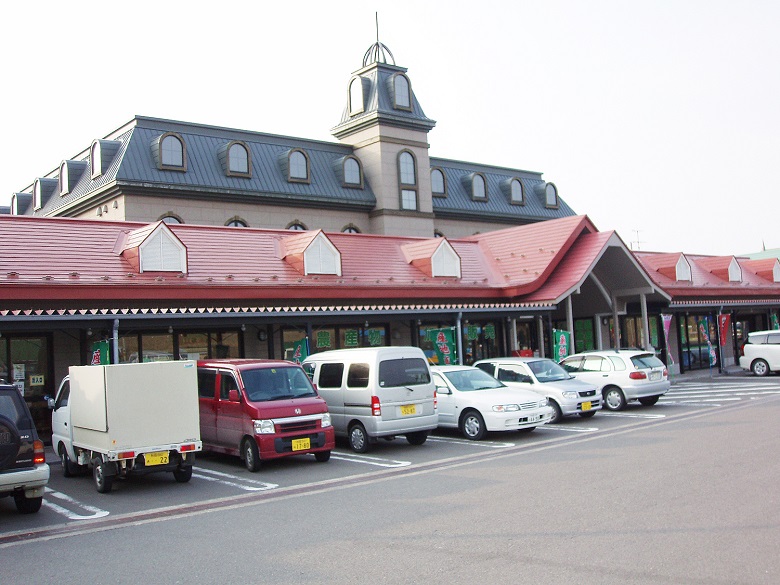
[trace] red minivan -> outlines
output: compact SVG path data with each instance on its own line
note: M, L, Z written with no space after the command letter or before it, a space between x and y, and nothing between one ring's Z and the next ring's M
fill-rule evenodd
M252 359L199 360L197 364L201 439L205 450L236 455L243 459L248 470L257 472L262 461L286 456L313 453L318 462L327 462L335 445L334 432L326 402L321 398L300 366L289 361Z

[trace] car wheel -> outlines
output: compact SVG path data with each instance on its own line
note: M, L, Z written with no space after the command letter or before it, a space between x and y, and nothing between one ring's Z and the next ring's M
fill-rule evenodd
M621 389L615 386L612 386L607 388L603 391L604 407L611 411L621 411L626 405L626 399Z
M590 411L582 412L578 413L580 417L585 418L589 418L593 417L596 413L596 412L597 411L594 410Z
M416 445L417 446L421 445L425 443L427 439L428 433L427 431L419 431L421 432L408 433L406 436L407 441L412 445Z
M246 469L251 472L257 472L260 468L261 463L258 448L256 442L252 439L248 438L244 440L242 448L242 453Z
M562 412L560 407L554 400L550 399L549 404L553 411L552 416L548 423L549 424L553 423L557 423L561 421L563 417Z
M768 364L765 360L761 359L757 359L752 363L751 368L752 372L757 376L761 377L766 376L770 373L770 370Z
M19 494L15 494L14 498L16 507L19 513L26 514L30 514L38 512L42 506L43 496L37 497L29 498L24 495L24 492Z
M460 431L467 439L474 440L480 440L484 438L486 434L486 430L484 420L481 414L478 411L470 410L465 412L460 421Z
M13 463L19 451L21 444L21 440L16 426L9 418L0 415L0 430L7 438L0 445L0 469L4 469L8 466Z
M109 493L112 489L114 478L115 476L107 473L107 468L108 464L103 462L98 456L93 461L93 478L96 489L100 493Z
M71 461L69 457L66 449L64 445L60 445L60 458L63 471L63 476L67 478L72 477L78 473L79 466Z
M180 483L185 483L191 480L193 470L192 466L180 466L173 470L173 475L176 481Z
M326 462L330 459L331 455L331 451L320 451L322 452L318 452L314 453L316 461L322 463Z
M351 449L357 453L365 453L369 451L371 446L369 438L362 424L356 423L349 428L348 434L349 442Z
M641 404L645 406L651 406L657 403L660 397L660 396L656 395L656 396L643 397L638 399L640 403Z

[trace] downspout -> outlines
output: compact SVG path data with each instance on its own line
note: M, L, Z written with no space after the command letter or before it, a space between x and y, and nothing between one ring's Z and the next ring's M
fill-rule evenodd
M456 346L458 358L458 365L464 365L463 353L462 342L462 312L458 312L456 319Z
M112 338L113 352L113 363L118 365L119 361L119 350L118 337L119 323L119 319L115 319L113 322Z

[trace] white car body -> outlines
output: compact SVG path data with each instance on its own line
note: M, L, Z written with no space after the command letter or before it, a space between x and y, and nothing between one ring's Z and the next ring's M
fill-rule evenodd
M508 431L534 428L550 421L553 411L548 405L547 398L529 390L511 388L496 380L481 370L468 366L432 366L431 371L437 388L439 427L459 428L466 438L477 440L484 437L485 431ZM473 411L478 412L484 423L484 430L479 429L479 418L475 417L470 423L466 420Z
M592 382L574 379L550 358L526 357L500 357L475 361L474 366L480 368L510 387L527 389L548 397L553 408L557 411L554 415L553 422L562 416L579 415L585 417L593 416L602 406L601 396ZM549 375L541 375L546 371Z
M751 370L756 376L765 376L774 371L780 371L780 331L776 330L769 330L767 331L757 331L748 334L748 339L742 347L739 359L739 366L744 369Z
M595 384L603 398L604 408L611 410L622 410L628 401L638 400L645 405L652 405L671 388L666 366L653 353L642 350L614 349L599 351L589 351L569 356L561 360L561 365L572 375L581 380Z

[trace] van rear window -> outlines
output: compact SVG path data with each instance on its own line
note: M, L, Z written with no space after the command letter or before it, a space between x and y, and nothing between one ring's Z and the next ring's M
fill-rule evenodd
M404 358L400 359L384 360L379 363L378 373L379 387L409 386L427 384L431 381L429 370L426 362L420 358Z

